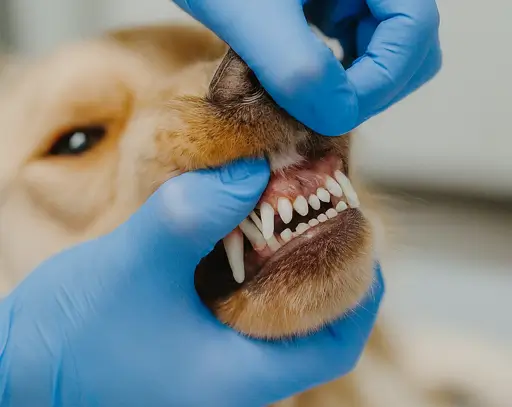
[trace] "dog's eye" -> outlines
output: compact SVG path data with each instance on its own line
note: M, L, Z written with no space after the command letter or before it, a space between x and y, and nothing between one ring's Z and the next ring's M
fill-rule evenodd
M106 136L106 128L102 126L90 126L92 127L76 128L62 135L53 145L47 155L79 155L91 149Z

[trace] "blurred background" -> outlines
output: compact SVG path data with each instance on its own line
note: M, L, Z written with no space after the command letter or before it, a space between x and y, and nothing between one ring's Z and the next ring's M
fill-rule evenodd
M444 54L444 67L435 80L401 103L362 126L357 142L358 167L365 177L393 197L393 208L399 224L396 245L382 260L388 283L388 294L384 306L390 323L397 330L424 340L426 348L416 348L411 357L437 358L428 347L441 337L448 341L458 338L457 349L467 348L474 358L480 357L497 375L490 380L501 380L512 371L505 368L512 360L512 141L511 131L512 53L508 52L512 31L512 3L507 0L490 0L484 3L475 0L462 2L438 0L442 21L441 38ZM45 54L60 43L87 37L110 27L189 18L167 0L0 0L0 49L28 55ZM512 391L503 395L512 404ZM473 367L464 367L471 376Z

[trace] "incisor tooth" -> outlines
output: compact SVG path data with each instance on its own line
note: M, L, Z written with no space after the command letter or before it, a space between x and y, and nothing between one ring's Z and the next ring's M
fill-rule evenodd
M342 201L340 201L336 206L336 210L337 212L341 212L347 209L348 207L346 203Z
M253 210L249 215L251 219L260 231L262 231L262 224L261 220L258 216Z
M317 218L318 221L322 223L327 221L328 219L326 215L324 214L320 214Z
M251 244L255 249L262 249L266 247L267 243L262 234L260 230L248 219L244 219L239 226L244 235L247 237Z
M239 284L243 282L245 278L244 258L243 237L242 233L239 228L237 228L222 240L223 242L227 256L232 272L234 278Z
M274 218L275 214L274 210L270 204L265 202L261 204L260 210L262 223L262 230L263 236L267 241L273 237L274 229Z
M347 201L350 207L355 208L359 207L360 203L357 195L349 179L340 171L336 170L334 175L336 179L341 186L346 196Z
M328 203L329 201L330 203L330 195L328 191L323 188L318 188L316 194L320 200L320 201Z
M316 195L313 194L309 196L308 201L310 206L315 210L319 210L321 206L321 203L319 199Z
M292 220L293 216L293 207L291 203L287 198L282 197L278 199L278 211L279 215L285 224L287 224Z
M306 216L308 213L308 203L304 196L300 195L294 200L293 206L297 212L298 213L303 216Z
M326 211L326 215L330 220L338 215L338 212L333 208L331 208Z
M310 228L310 226L304 223L300 223L297 227L296 229L296 233L298 234L302 234L303 233Z
M293 235L292 231L288 228L281 232L280 236L285 243L290 242L288 241L292 240Z
M308 222L309 226L313 227L318 225L319 223L320 222L316 219L312 219Z
M325 181L325 186L330 193L336 197L342 197L343 195L343 191L339 184L332 177L328 176L327 177Z
M274 235L269 239L267 241L268 245L270 249L274 252L280 249L281 248L281 244L277 241L276 237Z

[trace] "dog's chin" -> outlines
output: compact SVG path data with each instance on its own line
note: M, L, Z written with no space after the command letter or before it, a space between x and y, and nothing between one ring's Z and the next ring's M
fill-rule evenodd
M343 196L331 196L323 201L314 199L305 206L299 204L299 211L294 210L292 219L284 223L277 210L279 198L288 197L290 202L307 191L306 200L317 191L327 175L334 179L336 171L346 174L348 170L345 162L334 149L327 152L311 154L299 164L284 169L273 171L269 184L255 210L247 220L253 228L264 229L262 222L265 202L275 208L274 225L274 237L263 247L243 228L243 251L245 278L241 284L235 281L234 274L223 242L219 242L211 253L202 260L196 269L195 282L199 296L219 319L242 333L252 337L270 339L293 337L310 333L337 319L359 302L369 287L373 279L372 236L370 225L359 208L359 204L352 191L345 190Z

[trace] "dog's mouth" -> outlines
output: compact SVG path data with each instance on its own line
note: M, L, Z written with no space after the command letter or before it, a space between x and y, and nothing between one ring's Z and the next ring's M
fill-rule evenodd
M196 271L196 286L201 297L207 304L211 304L228 296L245 285L274 272L278 269L293 272L294 255L309 252L309 261L316 259L319 267L331 260L325 248L330 245L339 245L359 233L358 226L362 220L362 215L358 209L360 204L357 194L348 177L348 167L335 149L327 149L327 152L316 153L295 164L273 171L268 185L254 211L233 231L217 245L212 252L201 261Z

